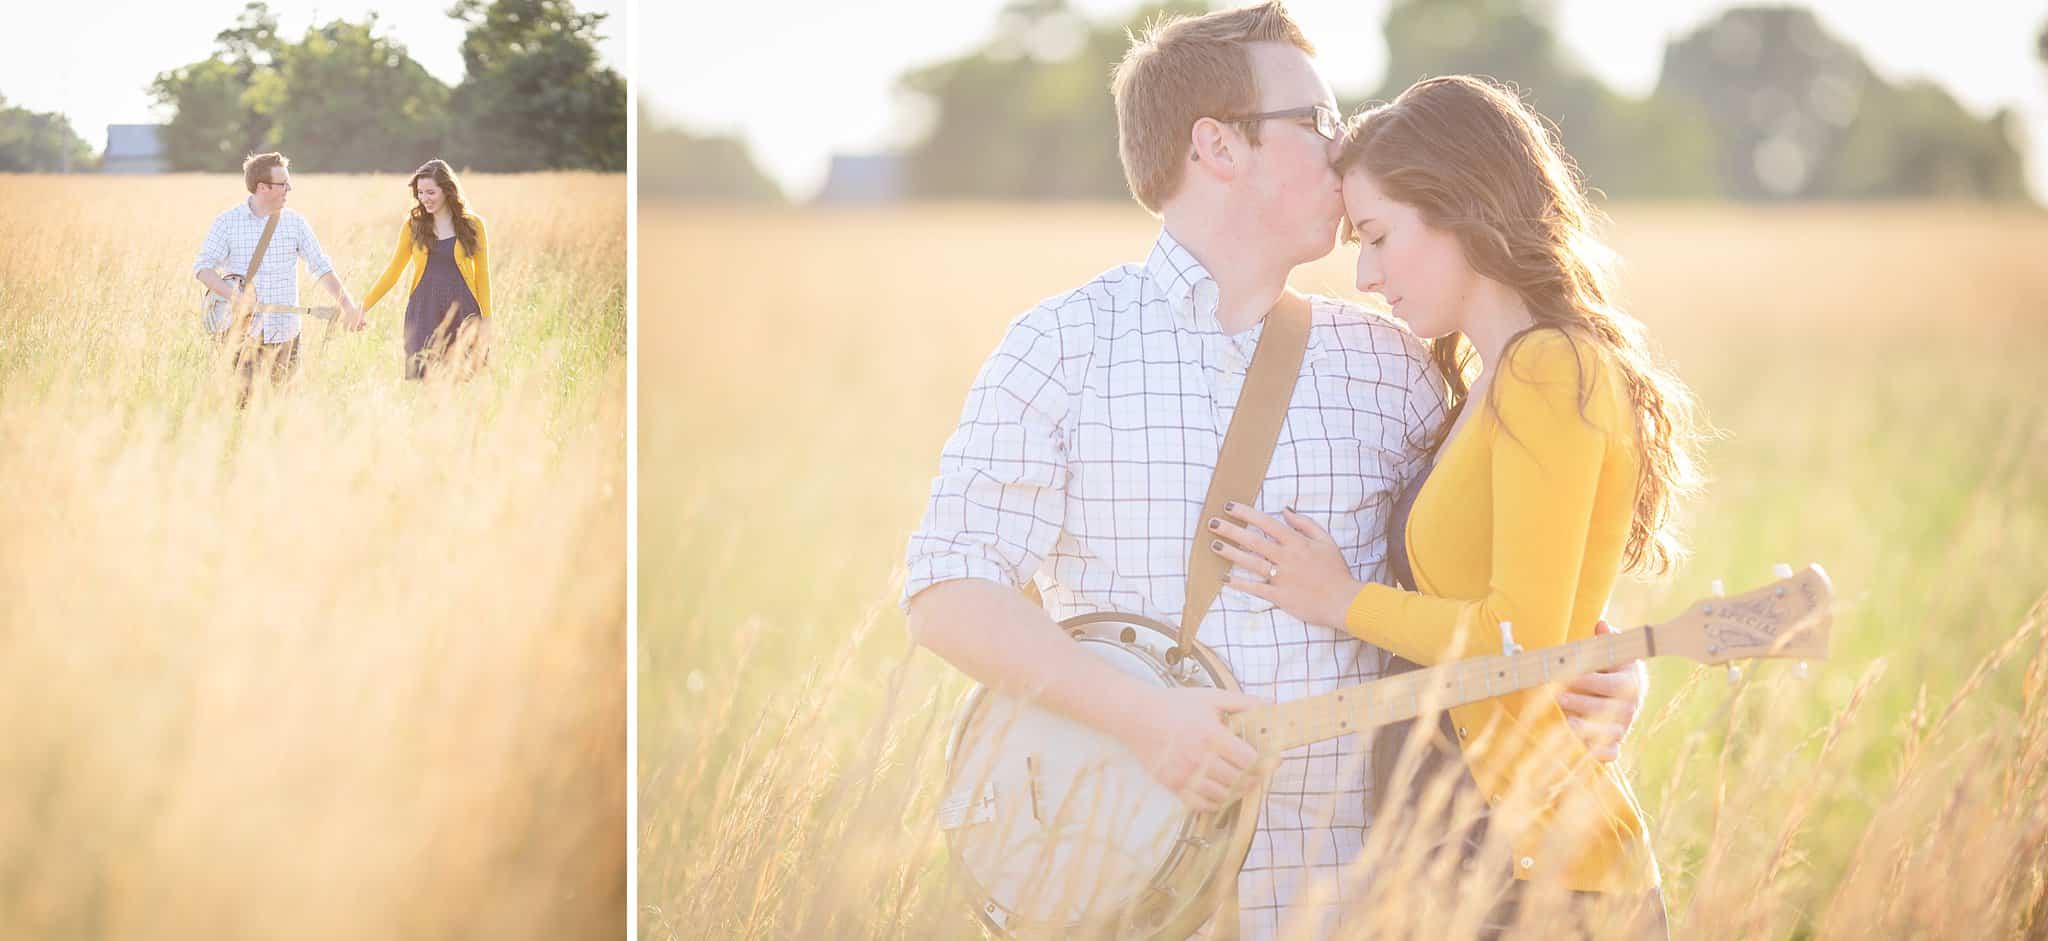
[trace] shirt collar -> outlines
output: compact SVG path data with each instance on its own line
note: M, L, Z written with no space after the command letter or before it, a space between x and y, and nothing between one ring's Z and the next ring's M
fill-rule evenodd
M1162 227L1145 267L1147 274L1163 293L1174 316L1191 326L1220 334L1222 328L1217 316L1220 305L1220 287L1199 260ZM1325 357L1321 332L1310 329L1304 359L1304 367ZM1249 350L1263 334L1264 319L1235 338Z
M1220 331L1217 313L1220 302L1220 288L1201 262L1162 227L1145 267L1147 274L1162 291L1174 316L1195 326L1214 331Z
M249 218L254 219L260 222L266 218L256 213L251 204L252 197L243 200L239 205L243 212L247 214ZM282 221L282 214L283 210L280 210L279 218L280 224Z

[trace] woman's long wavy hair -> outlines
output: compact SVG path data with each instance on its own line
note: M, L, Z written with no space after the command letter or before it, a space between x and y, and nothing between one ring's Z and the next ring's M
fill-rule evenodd
M1415 207L1427 224L1453 233L1473 270L1516 291L1539 327L1559 328L1574 344L1588 343L1614 366L1631 402L1642 463L1634 495L1634 512L1623 558L1626 570L1661 574L1685 554L1672 521L1676 502L1699 486L1694 398L1684 384L1649 355L1640 324L1611 301L1611 253L1592 231L1596 216L1573 167L1542 119L1509 88L1469 75L1427 79L1408 88L1394 102L1369 109L1352 120L1335 167L1340 174L1362 169L1390 199ZM1469 398L1468 371L1475 353L1462 335L1454 333L1430 342L1431 356L1450 391L1450 412L1431 444L1439 447ZM1591 390L1581 382L1582 409Z
M430 178L436 182L450 211L457 239L467 253L474 255L477 249L477 230L467 213L460 186L450 166L443 160L435 158L422 165L409 180L409 187L413 196L413 205L410 215L410 227L416 245L429 249L437 241L433 214L427 212L419 201L418 189L420 180Z

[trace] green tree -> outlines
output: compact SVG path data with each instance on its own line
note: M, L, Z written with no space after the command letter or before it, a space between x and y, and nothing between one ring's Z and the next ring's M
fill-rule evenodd
M1732 195L1753 200L1833 198L1954 197L2003 200L2025 198L2022 159L2012 140L2008 115L1980 121L1939 88L1922 82L1893 87L1876 74L1855 48L1829 34L1809 10L1786 7L1733 9L1667 47L1658 93L1687 101L1705 113L1715 128L1717 173Z
M375 35L375 13L361 24L339 20L309 30L301 42L285 50L275 84L259 87L260 102L272 121L271 140L307 166L330 172L405 171L436 155L446 135L448 88L409 56L398 41Z
M397 40L379 34L374 13L362 21L335 20L309 29L297 43L280 37L276 18L261 0L248 3L233 24L216 35L213 56L157 75L151 92L173 115L161 136L173 169L218 172L237 168L245 154L278 148L309 171L409 171L431 156L442 156L457 166L510 170L561 168L624 169L625 159L624 83L614 71L595 68L595 30L603 15L577 15L565 0L461 0L450 14L471 26L462 48L469 77L455 93L423 69Z
M2028 199L2022 155L2014 145L2016 118L2005 109L1986 122L1971 117L1943 88L1923 81L1896 87L1878 85L1845 132L1832 162L1823 168L1813 194L1825 198L1921 198L2019 201Z
M1189 0L1146 6L1124 22L1091 24L1081 19L1064 0L1013 0L1002 12L991 40L966 55L905 74L898 84L929 103L934 119L930 133L907 154L912 192L922 197L1113 198L1128 193L1116 150L1116 120L1107 78L1128 47L1130 34L1163 13L1200 14L1207 4ZM1494 0L1403 0L1390 9L1386 29L1391 58L1384 84L1371 98L1387 100L1422 77L1462 72L1488 75L1519 85L1533 105L1555 122L1590 184L1614 196L1696 197L1714 194L1710 127L1693 107L1662 99L1639 102L1617 95L1564 55L1553 32L1549 5ZM1342 85L1344 64L1324 61L1323 67Z
M1089 23L1061 0L1014 0L1001 11L993 38L967 55L907 73L898 80L901 88L927 101L934 117L930 133L907 154L912 194L924 198L985 197L1020 199L1124 197L1129 194L1118 156L1116 116L1107 78L1129 44L1127 30L1164 12L1201 13L1205 5L1187 0L1141 8L1127 24Z
M5 97L0 95L0 172L68 172L86 169L92 161L87 143L75 133L66 117L55 112L35 112L23 108L6 106Z
M1577 165L1587 185L1615 198L1699 198L1717 193L1711 157L1712 129L1698 109L1662 96L1638 102L1612 91L1569 55L1556 38L1553 3L1503 0L1396 0L1384 25L1390 60L1382 85L1370 98L1390 102L1409 85L1424 78L1453 74L1478 74L1515 86L1525 101L1555 126L1561 143Z
M685 129L658 125L643 105L640 112L639 157L639 193L645 199L724 204L780 203L785 199L778 186L757 167L742 141L733 138L697 135Z
M268 113L257 107L258 87L275 81L275 67L286 46L277 33L277 20L260 0L248 3L231 27L216 34L216 54L210 58L158 74L150 89L157 103L172 109L173 116L160 135L168 162L174 170L214 172L237 169L245 155L267 149L272 122Z
M446 147L459 163L486 170L521 171L557 168L623 171L626 161L626 100L624 80L612 69L599 67L595 42L605 14L578 14L569 0L458 0L448 13L469 26L461 48L467 76L451 97L450 108L459 121L459 133Z

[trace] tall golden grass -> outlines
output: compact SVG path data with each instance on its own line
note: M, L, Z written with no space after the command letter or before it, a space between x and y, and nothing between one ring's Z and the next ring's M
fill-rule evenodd
M471 382L402 383L403 282L356 335L307 321L301 373L282 391L263 384L243 411L201 326L191 265L212 217L246 195L237 176L0 177L0 603L0 897L0 937L248 938L615 937L624 926L625 179L617 175L466 176L468 202L490 220L496 332L494 364ZM404 176L300 176L290 204L309 218L349 289L360 300L387 260L408 203ZM333 303L301 270L301 303Z
M1617 624L1664 617L1723 577L1732 590L1765 581L1773 561L1825 563L1841 595L1831 657L1802 681L1783 665L1755 665L1732 688L1719 669L1656 661L1649 706L1622 757L1649 815L1674 936L1709 938L2039 937L2048 932L2048 641L2048 413L2037 378L2048 343L2047 220L2040 213L1923 206L1767 209L1621 206L1614 211L1624 297L1695 389L1723 436L1710 445L1711 490L1688 514L1695 558L1667 583L1625 585L1610 609ZM1134 208L963 206L879 211L647 211L643 213L639 720L641 933L646 937L962 937L976 932L932 824L951 709L966 681L906 639L896 604L903 548L970 379L1013 315L1115 263L1142 260L1155 226ZM1472 898L1438 898L1388 876L1378 894L1389 936L1468 937ZM1347 249L1296 274L1307 290L1354 297Z

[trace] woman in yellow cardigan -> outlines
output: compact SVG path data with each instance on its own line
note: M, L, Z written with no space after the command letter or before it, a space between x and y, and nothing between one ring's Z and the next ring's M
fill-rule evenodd
M362 309L372 309L395 284L409 262L413 272L404 324L407 379L420 379L439 364L480 365L487 359L491 335L491 300L487 239L483 218L466 210L459 182L446 162L436 158L419 167L409 183L415 203L399 233L392 260L367 295Z
M1480 80L1460 76L1428 80L1357 119L1338 150L1347 242L1359 244L1357 286L1385 298L1395 316L1428 341L1452 407L1431 448L1432 461L1395 506L1388 552L1391 572L1406 589L1357 581L1323 526L1291 510L1278 520L1238 505L1208 525L1220 536L1210 546L1237 565L1229 584L1316 623L1338 625L1396 656L1423 665L1502 652L1505 621L1515 642L1532 649L1589 637L1622 570L1665 571L1680 551L1669 525L1674 499L1695 485L1690 394L1645 349L1639 324L1615 307L1591 227L1592 209L1542 121L1511 92ZM1622 893L1640 902L1629 936L1665 935L1657 869L1638 804L1618 766L1592 760L1553 693L1538 688L1452 708L1446 715L1487 827L1506 827L1511 857L1474 863L1511 869L1510 900L1523 898L1525 880L1548 879L1576 893ZM1490 919L1497 930L1513 919L1512 905ZM1568 896L1589 907L1599 896Z

